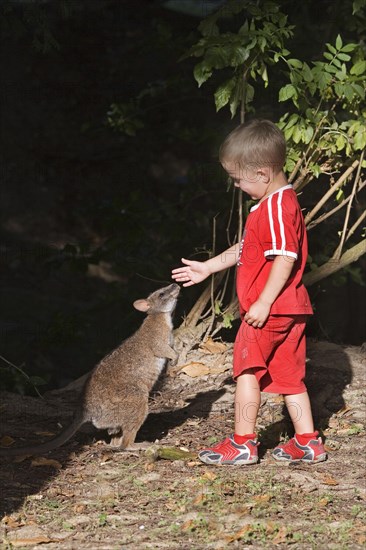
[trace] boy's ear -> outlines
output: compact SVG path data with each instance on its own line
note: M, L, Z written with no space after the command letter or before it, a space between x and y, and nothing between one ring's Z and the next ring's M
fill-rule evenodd
M148 301L144 299L139 299L134 302L133 305L137 310L144 312L148 311L150 309L150 305Z
M260 167L257 169L257 173L259 177L261 177L264 183L270 183L272 179L272 168L269 166L263 166L265 167Z

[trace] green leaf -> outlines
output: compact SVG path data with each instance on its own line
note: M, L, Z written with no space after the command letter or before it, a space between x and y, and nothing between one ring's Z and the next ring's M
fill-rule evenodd
M365 128L361 128L355 135L354 138L354 145L357 150L363 150L366 146L366 133L364 129Z
M338 190L336 197L337 202L339 202L343 201L344 197L344 192L342 188Z
M344 45L343 48L341 50L342 52L346 52L348 53L354 51L354 50L357 46L357 44L351 43Z
M348 61L352 58L347 54L343 53L338 53L337 56L337 58L342 60L343 61Z
M261 76L265 84L265 87L269 86L268 85L268 78L267 67L265 66L263 66L261 72Z
M354 83L351 84L351 85L356 93L361 99L365 99L365 89L361 85Z
M305 138L304 140L306 144L310 143L311 140L314 134L314 130L312 126L307 126L305 130L304 137Z
M366 69L366 60L360 60L353 65L350 70L350 74L358 76L364 73Z
M336 146L338 151L340 151L345 148L346 142L346 141L343 135L339 135L336 141Z
M335 92L338 97L342 97L344 94L344 85L342 83L338 82L336 82L334 86L334 88Z
M353 10L352 15L354 15L360 11L364 8L366 3L365 0L354 0L353 3Z
M313 174L317 179L321 173L322 173L321 168L318 164L315 164L311 166L311 170Z
M235 318L233 314L229 313L225 313L223 316L223 327L226 328L232 328L232 322L233 322Z
M326 43L326 45L328 49L331 53L336 54L337 50L332 45L328 43Z
M311 82L313 79L313 75L309 66L306 62L304 62L302 68L302 75L305 81L307 82Z
M336 40L336 44L335 45L337 50L340 50L342 48L343 44L342 39L340 35L338 35Z
M212 69L208 68L205 62L206 61L203 61L195 65L193 73L194 77L197 82L199 87L205 82L212 76Z
M295 114L292 114L289 119L286 125L287 130L288 129L295 125L299 119L299 115Z
M354 95L354 91L352 85L348 84L345 84L344 87L344 94L348 101L352 101Z
M301 69L303 65L303 64L300 60L296 59L288 59L287 61L290 66L296 68Z
M297 96L297 92L295 88L292 84L288 84L279 90L279 101L285 101L295 96Z
M214 305L214 311L215 315L219 315L221 313L221 309L222 303L220 300L215 300Z
M201 22L198 28L198 29L204 37L217 36L219 35L219 29L214 18L208 17L208 18L202 21Z
M229 101L233 90L236 83L235 77L225 82L225 83L218 87L214 95L216 108L216 112L217 112L226 105Z
M296 126L294 131L293 136L292 136L295 143L299 143L301 139L302 135L301 134L301 129L297 126Z
M323 56L327 59L329 60L333 60L334 56L330 53L328 52L324 52Z

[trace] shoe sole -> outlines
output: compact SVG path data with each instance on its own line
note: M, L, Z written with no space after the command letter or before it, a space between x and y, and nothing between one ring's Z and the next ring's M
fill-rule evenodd
M250 460L239 460L235 461L231 460L221 461L215 461L205 460L204 458L198 457L203 463L210 465L215 465L219 466L224 465L239 465L237 466L244 465L248 465L255 464L258 462L258 458L257 458Z
M318 456L316 460L298 459L288 459L284 457L280 457L272 454L271 456L277 461L283 462L294 463L302 462L304 463L313 464L324 461L327 459L327 454L322 454Z

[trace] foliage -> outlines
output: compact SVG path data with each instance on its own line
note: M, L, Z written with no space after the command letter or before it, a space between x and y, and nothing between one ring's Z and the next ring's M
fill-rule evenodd
M333 226L331 239L335 246L323 265L313 277L308 277L308 285L334 272L334 262L338 262L337 270L357 260L366 251L363 240L342 256L346 241L350 239L365 218L364 212L355 217L351 209L357 195L366 183L364 179L366 136L365 84L366 64L362 45L354 42L345 43L339 33L334 44L328 43L321 59L309 62L292 57L290 51L285 48L285 40L293 36L294 27L288 24L286 15L281 12L277 2L266 2L259 8L255 2L244 0L240 2L229 1L218 11L204 20L199 27L202 37L186 54L204 59L194 66L194 75L199 87L211 78L217 70L229 70L229 77L215 89L214 96L217 111L228 104L232 117L240 110L240 122L244 122L244 115L249 110L253 111L257 77L260 76L266 87L269 81L269 68L281 62L289 69L286 75L288 81L279 88L279 102L292 102L292 109L282 115L278 123L288 142L288 155L285 168L295 189L299 191L312 182L313 193L309 201L310 210L304 219L311 229L347 205L344 221L338 219L336 230ZM222 314L221 326L227 325L227 312L232 313L233 306L232 302L222 309L223 300L215 300L211 294L211 315ZM241 26L236 32L220 32L218 21L235 15ZM329 210L329 200L335 196L338 204L314 221L315 215L325 206ZM361 15L365 2L353 2L353 14ZM242 213L239 208L239 229L242 224ZM321 176L321 185L316 186L316 179ZM313 259L311 268L318 270ZM207 329L212 330L212 319ZM245 15L244 21L237 14Z
M327 51L323 53L324 60L312 62L312 68L307 62L296 59L284 59L289 69L288 75L290 82L279 90L279 101L292 101L296 112L284 114L281 118L279 124L290 147L286 167L290 175L295 171L300 158L306 157L298 187L304 187L313 176L318 177L323 172L335 172L344 166L345 155L349 163L366 147L366 110L364 105L365 91L366 62L362 48L354 43L344 44L339 34L334 45L326 43Z
M188 52L186 56L203 57L202 61L195 65L194 76L199 86L206 82L213 74L215 69L231 69L229 78L219 85L214 94L217 112L228 104L233 118L239 106L244 113L251 109L255 93L255 89L249 80L257 81L258 76L267 88L268 84L268 67L277 63L281 56L287 56L289 52L284 46L284 42L293 35L293 26L288 24L286 15L280 11L279 5L274 2L266 2L261 6L251 0L245 0L241 2L234 0L229 0L222 8L201 22L199 27L202 37ZM243 11L247 17L241 25L237 32L220 32L218 21L240 15Z

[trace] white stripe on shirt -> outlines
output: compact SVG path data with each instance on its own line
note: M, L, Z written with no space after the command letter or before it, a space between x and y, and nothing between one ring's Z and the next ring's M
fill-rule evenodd
M272 240L272 249L276 249L276 237L274 229L273 219L272 210L272 197L271 195L268 199L268 211L270 228Z
M280 229L281 239L282 241L281 246L281 250L286 250L286 240L285 236L283 220L282 215L282 199L283 191L280 191L279 195L278 196L278 217Z

